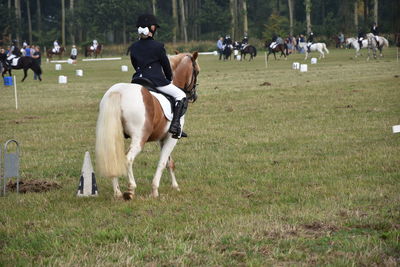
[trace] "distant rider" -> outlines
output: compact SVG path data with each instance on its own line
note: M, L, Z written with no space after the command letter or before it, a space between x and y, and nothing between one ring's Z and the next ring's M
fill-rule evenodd
M60 44L59 46L58 40L55 40L53 43L54 48L53 49L54 54L55 53L59 53L60 49Z
M307 42L307 49L308 53L312 52L310 50L310 48L314 41L314 35L312 31L308 37Z
M377 43L378 48L379 46L379 35L378 37L379 31L376 23L373 23L373 26L371 28L371 32L374 36L375 39Z
M21 52L17 45L17 40L13 40L8 55L6 63L10 67L13 59L21 56Z
M278 44L277 41L278 37L275 33L272 37L271 43L269 47L272 49L274 49L277 45Z
M92 50L95 51L97 50L98 44L98 42L95 38L92 43Z

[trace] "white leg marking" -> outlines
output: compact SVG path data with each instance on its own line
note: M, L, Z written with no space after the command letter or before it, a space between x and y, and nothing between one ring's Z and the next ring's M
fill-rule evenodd
M170 156L167 163L167 167L169 171L171 178L172 182L172 186L175 190L180 191L179 185L178 185L175 174L174 169L174 162L171 156Z
M171 134L168 134L168 137L163 141L160 155L160 159L158 164L157 169L153 178L152 185L152 190L153 188L152 195L154 197L158 197L159 194L158 191L159 186L161 177L162 176L162 172L165 168L167 164L168 159L174 148L178 140L171 137Z
M140 141L135 138L133 138L129 150L127 154L128 170L128 184L129 182L128 189L128 193L130 193L134 195L136 187L137 187L134 177L133 172L133 163L136 156L140 153L141 149L140 145Z
M114 195L115 198L122 198L122 191L121 193L118 181L118 177L114 177L112 181L113 185Z

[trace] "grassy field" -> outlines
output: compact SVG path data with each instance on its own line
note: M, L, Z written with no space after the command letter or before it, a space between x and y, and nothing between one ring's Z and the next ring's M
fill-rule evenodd
M353 59L354 51L331 49L331 53L316 65L310 65L307 74L290 69L293 61L303 62L303 55L292 55L288 60L270 61L266 69L262 50L254 62L221 62L214 56L200 56L199 99L188 110L185 128L190 137L179 142L173 153L177 168L176 173L181 192L172 190L166 171L161 182L159 199L149 198L152 177L158 160L158 144L149 142L135 162L134 174L138 185L136 198L129 202L114 200L111 181L98 177L99 196L95 198L77 198L76 194L85 150L90 152L94 163L95 128L99 101L106 90L116 82L130 82L132 71L129 60L102 62L80 62L75 66L63 64L63 71L55 71L52 63L43 63L43 83L33 81L31 71L25 83L18 82L19 109L15 110L13 88L0 86L0 143L12 138L21 143L21 179L26 180L34 179L60 182L62 188L43 193L11 194L0 198L0 266L114 266L118 265L153 266L177 265L196 266L298 266L328 265L333 266L395 266L400 264L400 135L392 134L391 125L400 124L400 64L396 60L396 50L390 47L382 59L366 62L365 58ZM68 84L62 85L57 83L60 74L68 76ZM122 64L130 66L130 72L120 72ZM83 69L84 77L75 76L75 69ZM18 79L22 79L22 71L15 71ZM122 187L127 185L126 179L121 179Z

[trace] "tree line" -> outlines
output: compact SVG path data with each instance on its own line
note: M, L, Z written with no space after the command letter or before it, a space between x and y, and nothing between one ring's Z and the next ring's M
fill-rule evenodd
M396 0L273 0L269 1L261 0L3 0L0 4L0 45L8 45L11 40L15 39L20 43L25 40L29 43L35 43L43 45L49 45L56 39L64 45L84 44L94 39L98 39L101 43L118 44L127 44L136 38L136 20L139 15L145 13L151 13L157 16L161 28L157 34L157 39L166 42L184 42L204 40L214 40L229 33L233 39L239 40L247 33L250 38L269 39L274 33L282 36L313 32L317 35L329 37L340 32L353 35L361 28L367 31L373 22L377 22L381 32L389 33L400 32L400 1Z

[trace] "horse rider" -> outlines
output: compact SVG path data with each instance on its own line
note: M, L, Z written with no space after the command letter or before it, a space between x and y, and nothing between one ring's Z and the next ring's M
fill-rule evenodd
M13 59L21 56L21 52L17 45L17 40L13 40L8 55L6 62L7 65L10 67Z
M28 45L27 41L25 40L23 43L22 47L25 49Z
M379 34L378 28L376 23L373 23L373 26L371 28L371 32L374 36L375 39L377 43L378 48L379 46L379 38L378 34Z
M241 44L242 47L240 48L244 49L248 44L248 37L246 33L245 34L241 43Z
M53 49L54 54L55 53L59 53L60 49L60 44L59 46L58 40L55 40L53 43L54 48Z
M271 43L269 47L272 49L273 49L278 45L277 41L278 37L275 33L272 37Z
M187 136L182 132L180 119L184 114L188 105L186 94L179 88L172 83L172 70L163 44L153 39L156 30L160 27L155 16L150 14L146 14L139 16L136 26L138 28L139 40L132 44L130 52L131 62L136 72L133 74L133 79L140 77L146 78L153 82L156 88L161 92L171 96L175 99L175 106L173 110L173 118L169 130L173 138L178 139L183 136Z
M229 45L227 46L232 45L232 40L230 36L231 35L226 35L225 40L224 38L223 44L224 46Z
M363 39L364 41L365 35L362 29L360 28L358 32L358 37L359 49L361 49L363 45L362 44Z
M310 32L310 34L307 39L307 49L308 53L312 52L310 50L310 48L314 41L314 36L313 32Z
M97 50L98 44L98 42L95 38L92 42L92 50L95 51Z
M224 48L223 41L224 38L222 36L218 39L217 44L217 48L219 56L219 60L221 60Z

